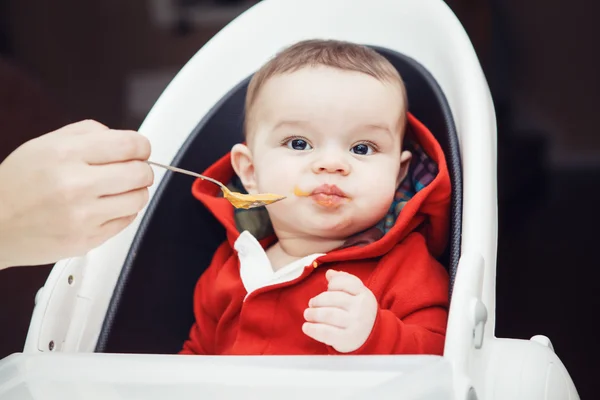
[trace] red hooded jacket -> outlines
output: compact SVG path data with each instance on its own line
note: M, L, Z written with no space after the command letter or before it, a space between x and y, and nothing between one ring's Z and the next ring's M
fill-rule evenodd
M405 143L413 153L409 174L402 184L386 219L376 227L355 237L344 246L308 261L291 280L280 280L249 291L243 281L236 241L240 236L245 221L256 220L260 211L234 210L215 185L202 180L194 181L192 192L215 216L226 229L227 239L216 251L211 264L198 281L194 295L195 322L179 354L224 355L266 355L338 354L336 350L307 336L302 332L303 314L311 298L327 290L326 270L331 268L355 275L372 291L379 303L379 308L371 334L362 347L350 354L443 354L448 308L448 274L436 259L444 250L447 240L451 186L443 150L427 128L409 114L409 128ZM236 178L228 153L204 173L223 182L230 182ZM256 245L265 249L276 241L267 221L259 222Z

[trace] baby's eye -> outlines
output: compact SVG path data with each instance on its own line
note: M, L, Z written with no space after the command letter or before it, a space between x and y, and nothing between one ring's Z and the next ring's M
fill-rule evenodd
M367 144L362 143L352 147L351 151L359 155L368 155L372 154L374 150L373 147Z
M289 148L295 150L301 150L299 151L305 150L309 150L313 148L308 144L308 142L302 139L292 139L287 142L288 149Z

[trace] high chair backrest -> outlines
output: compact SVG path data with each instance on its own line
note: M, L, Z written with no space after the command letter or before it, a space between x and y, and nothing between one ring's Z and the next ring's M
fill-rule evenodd
M430 129L444 148L453 183L451 242L442 260L458 285L462 269L457 266L467 251L485 262L485 273L480 281L466 280L461 289L480 293L489 313L486 334L493 334L496 241L495 118L489 90L472 46L460 23L442 0L264 0L239 17L211 39L176 76L155 104L140 129L152 142L152 160L200 172L229 150L232 144L241 140L244 94L249 77L272 56L284 47L303 39L326 38L345 40L372 46L391 60L406 81L410 111ZM67 276L74 273L75 279L61 301L45 289L34 312L26 349L47 349L48 340L56 341L54 349L80 351L173 353L178 351L193 322L192 297L196 281L208 264L215 249L224 238L222 229L190 192L192 177L156 170L156 184L151 190L151 201L144 214L122 233L81 259L64 260L56 266L46 286L57 292L58 285L67 285ZM66 327L44 315L73 315ZM467 316L460 313L455 326L463 330ZM455 285L451 285L452 299L461 299Z

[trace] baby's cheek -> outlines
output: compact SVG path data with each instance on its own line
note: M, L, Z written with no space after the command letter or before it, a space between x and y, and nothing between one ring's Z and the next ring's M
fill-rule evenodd
M276 194L286 195L289 190L287 187L293 178L293 170L290 169L275 162L271 163L262 163L256 166L255 172L258 185L260 190L263 192L278 193Z
M395 181L390 179L386 179L383 177L371 180L361 191L362 203L372 211L375 215L385 215L394 199L396 190Z
M390 198L394 194L396 187L395 177L393 177L388 174L380 174L373 174L369 177L361 178L361 186L360 184L361 191L366 197L383 199L381 198Z

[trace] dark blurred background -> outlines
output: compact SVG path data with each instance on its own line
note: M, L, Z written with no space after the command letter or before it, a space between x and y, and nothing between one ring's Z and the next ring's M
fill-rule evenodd
M469 33L493 91L498 120L500 215L498 268L497 336L527 339L538 333L549 336L584 399L594 399L594 381L600 373L600 345L592 328L600 306L596 269L600 266L593 252L599 218L600 136L595 118L600 101L600 58L596 41L600 36L600 2L585 0L497 0L447 0ZM72 0L0 0L0 161L22 143L71 121L94 118L112 127L136 129L171 78L200 47L234 17L257 1L229 0L105 0L96 2ZM0 270L0 358L22 349L37 289L43 285L51 266Z

